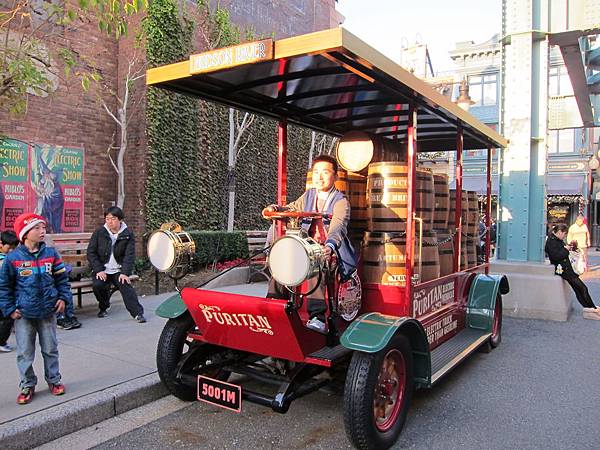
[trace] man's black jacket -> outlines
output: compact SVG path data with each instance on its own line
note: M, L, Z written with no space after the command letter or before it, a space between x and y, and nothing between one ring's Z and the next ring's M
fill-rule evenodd
M104 227L100 227L93 233L88 246L87 253L87 258L94 273L105 271L105 264L109 261L111 253L112 242L108 230ZM114 255L115 259L121 266L121 273L128 276L132 274L134 266L135 256L135 240L133 232L129 228L125 228L118 236L114 246Z
M552 233L551 233L547 239L545 247L545 251L550 259L550 262L556 266L560 265L562 269L562 273L555 272L565 278L575 278L577 276L572 267L569 257L569 252L565 247L565 243L559 239Z

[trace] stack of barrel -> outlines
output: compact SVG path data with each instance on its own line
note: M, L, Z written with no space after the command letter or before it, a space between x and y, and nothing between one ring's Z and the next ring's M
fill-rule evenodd
M454 244L452 232L453 230L452 226L454 223L454 205L451 201L447 175L434 173L435 196L434 226L438 239L438 248L440 263L440 276L444 276L453 272Z
M365 283L404 286L406 282L405 264L408 187L408 166L404 161L370 163L367 176L360 174L339 170L335 188L346 193L351 205L351 219L349 227L349 236L356 248L361 248L362 267L361 280ZM414 272L421 283L453 273L454 241L456 232L455 215L455 191L448 188L448 176L434 173L417 167L416 178L415 215L423 222L415 222L415 251ZM463 190L461 212L463 227L461 263L460 269L476 266L476 247L478 227L477 193ZM312 187L312 170L307 175L307 188Z
M477 192L473 191L462 191L461 202L462 231L461 240L461 249L460 268L464 269L477 266L477 246L479 242L479 235L478 231L479 217L478 199ZM448 229L450 233L455 234L456 229L455 218L455 201L456 195L455 190L450 190L450 212L449 216Z
M406 282L406 270L405 270L408 186L408 166L402 162L376 162L369 165L366 180L366 203L367 227L362 244L362 253L363 271L360 278L365 283L374 283L387 285L404 286ZM432 174L427 170L417 169L416 180L415 213L422 221L421 227L417 222L414 245L415 249L414 273L423 282L440 277L439 258L436 234L433 230L434 216L434 183ZM351 200L352 208L356 207Z

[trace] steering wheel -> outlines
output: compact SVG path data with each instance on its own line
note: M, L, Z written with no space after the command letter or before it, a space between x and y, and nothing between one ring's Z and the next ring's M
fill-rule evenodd
M311 219L323 217L323 213L317 212L293 211L283 211L279 212L273 211L267 211L263 213L264 217L270 220L283 220L291 218L299 219L306 218L311 218Z

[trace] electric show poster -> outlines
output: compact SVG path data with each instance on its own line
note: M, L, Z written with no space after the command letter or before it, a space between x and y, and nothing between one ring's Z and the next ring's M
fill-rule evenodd
M16 216L27 211L34 212L46 218L48 233L82 232L84 225L84 149L68 148L43 144L29 144L21 141L9 139L0 139L0 166L2 170L0 200L0 209L1 213L0 226L1 230L12 229Z
M29 148L28 144L14 140L0 138L0 162L1 174L0 209L1 213L0 224L0 230L12 229L15 218L24 212L28 204L28 152Z
M40 144L30 145L30 184L29 209L46 218L47 222L48 233L83 232L84 204L84 187L83 183L84 159L84 149L70 148Z

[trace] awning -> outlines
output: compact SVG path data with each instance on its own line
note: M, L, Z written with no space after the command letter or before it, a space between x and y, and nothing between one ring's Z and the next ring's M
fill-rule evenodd
M464 176L462 182L462 187L463 191L476 191L480 195L487 195L487 180L486 176ZM492 195L498 195L498 177L493 175L492 180ZM455 189L456 182L454 181L450 183L450 189Z
M547 195L583 195L584 191L584 187L585 175L580 174L578 175L573 174L567 175L562 175L552 174L547 176Z

